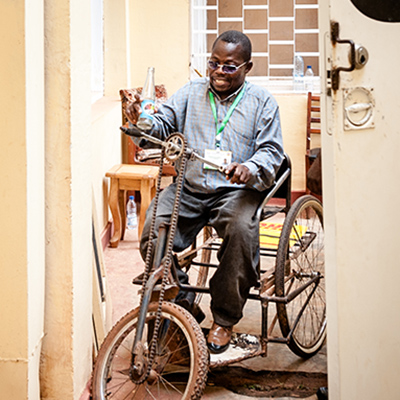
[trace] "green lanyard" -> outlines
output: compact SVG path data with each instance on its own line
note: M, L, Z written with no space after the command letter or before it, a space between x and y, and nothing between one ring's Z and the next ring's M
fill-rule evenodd
M237 105L243 96L246 84L246 82L238 95L229 109L227 113L220 126L218 128L218 119L214 95L211 91L210 89L209 93L210 103L216 125L216 131L215 144L216 148L220 148L221 136L222 132L224 129L231 116Z

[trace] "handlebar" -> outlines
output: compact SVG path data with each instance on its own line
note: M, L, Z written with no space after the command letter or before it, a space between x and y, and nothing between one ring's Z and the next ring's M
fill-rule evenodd
M139 138L143 138L153 143L161 146L165 148L167 158L174 161L183 155L183 141L183 136L179 133L175 133L170 136L164 141L154 137L148 134L140 129L135 125L131 125L132 127L128 128L124 127L120 127L121 131L125 133L126 135ZM216 169L220 172L225 174L225 166L214 163L206 159L198 154L192 149L186 149L186 156L190 159L197 159L206 164ZM182 138L180 141L179 136Z

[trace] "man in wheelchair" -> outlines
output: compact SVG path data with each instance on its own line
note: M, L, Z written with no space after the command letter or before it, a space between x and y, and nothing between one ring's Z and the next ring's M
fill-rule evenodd
M258 281L257 268L259 261L259 222L255 216L256 211L262 200L263 192L274 183L275 177L284 157L278 105L273 97L266 89L246 81L246 76L252 68L251 53L251 43L247 36L237 31L228 31L221 34L213 44L211 57L208 61L208 77L191 81L180 89L156 111L150 135L164 139L174 132L181 132L185 137L189 147L195 150L197 154L220 165L227 164L224 174L197 160L190 160L187 165L173 250L179 252L189 247L204 226L211 225L223 240L218 253L219 266L210 281L211 309L214 321L207 339L209 350L214 353L222 353L229 345L233 326L242 318L242 311L251 289ZM175 198L176 183L173 183L160 193L155 228L156 233L162 221L169 222ZM145 258L149 235L152 212L152 204L148 211L141 239L141 254ZM138 96L135 101L126 109L126 115L131 124L135 124L140 113L140 100ZM135 138L136 144L143 148L148 145L143 139Z

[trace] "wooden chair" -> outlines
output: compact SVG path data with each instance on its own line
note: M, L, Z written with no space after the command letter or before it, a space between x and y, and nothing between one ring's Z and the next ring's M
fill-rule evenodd
M130 164L153 166L158 166L161 152L154 149L148 150L144 150L135 145L135 144L129 137L127 141L128 158L127 162ZM142 87L135 89L121 89L120 93L122 109L122 125L128 127L128 121L125 114L125 110L127 106L132 100L135 93L141 94ZM167 100L167 94L164 85L156 85L156 105L160 105ZM163 171L163 176L170 176L174 177L177 175L173 165L165 165Z
M320 96L312 93L308 91L307 108L307 119L306 142L305 169L305 175L307 180L307 174L313 162L316 158L321 149L321 141L320 137L321 133L320 104ZM305 190L309 193L308 189Z

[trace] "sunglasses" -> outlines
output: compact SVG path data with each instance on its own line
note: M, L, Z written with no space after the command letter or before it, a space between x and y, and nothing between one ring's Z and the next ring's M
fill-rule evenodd
M214 61L210 60L208 60L208 65L211 70L217 70L220 66L221 68L223 73L230 74L237 72L237 70L248 63L250 61L247 61L238 66L234 65L232 65L220 64Z

